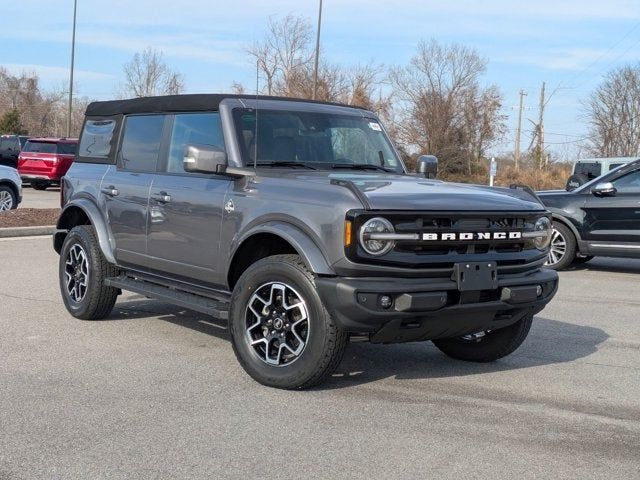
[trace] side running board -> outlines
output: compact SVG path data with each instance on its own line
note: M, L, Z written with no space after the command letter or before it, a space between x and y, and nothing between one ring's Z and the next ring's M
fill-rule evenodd
M182 307L209 315L221 319L228 320L229 303L220 301L200 295L134 278L125 276L114 277L106 278L104 282L107 286L117 288L160 300Z

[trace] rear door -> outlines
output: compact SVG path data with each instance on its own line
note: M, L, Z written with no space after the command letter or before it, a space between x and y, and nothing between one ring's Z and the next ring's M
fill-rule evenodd
M223 285L225 280L219 269L218 260L220 232L225 194L231 184L229 177L219 175L188 173L183 168L184 149L188 145L214 146L224 150L224 143L219 113L215 112L175 114L168 122L168 147L159 171L152 184L149 206L148 254L151 269L164 275L168 274L178 279L213 285Z
M585 205L585 214L586 239L590 242L592 250L604 254L612 249L634 252L640 255L640 167L619 177L612 182L617 191L614 196L600 197L590 194Z
M108 216L108 220L115 243L115 256L118 263L136 268L147 269L147 225L149 192L158 164L167 115L154 114L156 115L132 115L125 118L116 165L110 166L102 181L101 194Z

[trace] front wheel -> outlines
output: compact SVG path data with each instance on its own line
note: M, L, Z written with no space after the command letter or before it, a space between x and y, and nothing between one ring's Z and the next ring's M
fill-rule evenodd
M0 211L6 211L14 209L18 207L17 199L12 189L6 185L2 185L0 188Z
M555 270L562 270L570 266L574 261L576 257L576 238L570 229L565 225L556 222L553 225L552 235L547 260L545 264L546 267Z
M461 360L475 362L493 362L514 352L524 341L531 327L533 316L528 316L510 326L496 330L480 332L460 337L443 339L433 340L434 345L449 357Z
M304 389L315 385L332 373L341 361L349 336L337 326L324 306L315 288L313 276L297 255L277 255L262 259L249 267L238 280L232 294L229 318L229 328L233 349L240 364L253 379L266 386L284 389Z

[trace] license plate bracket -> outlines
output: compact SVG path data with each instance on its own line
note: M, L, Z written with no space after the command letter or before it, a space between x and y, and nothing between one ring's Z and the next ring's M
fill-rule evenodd
M497 266L495 262L466 262L464 263L458 263L454 265L454 273L453 278L457 283L458 291L469 291L490 290L498 288L497 273Z

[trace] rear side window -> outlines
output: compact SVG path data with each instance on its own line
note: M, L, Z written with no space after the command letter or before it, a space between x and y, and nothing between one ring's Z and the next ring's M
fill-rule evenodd
M575 165L574 174L581 174L586 176L591 179L598 177L602 174L601 169L601 162L591 162L587 163L581 162L577 162Z
M87 120L84 126L78 151L78 155L82 157L93 158L100 158L105 159L109 156L114 133L116 126L116 120Z
M167 167L167 172L178 173L185 173L183 166L184 150L187 145L200 145L214 147L224 150L224 142L219 113L195 113L193 114L181 114L175 115L172 131Z
M68 143L64 142L66 143L58 143L57 146L57 153L59 154L68 155L72 155L76 154L77 144L73 143Z
M25 145L23 151L28 152L53 154L57 153L57 143L47 142L28 141Z
M146 115L142 116L128 116L125 121L122 142L120 151L121 165L122 169L144 172L152 172L156 171L165 120L165 115Z

